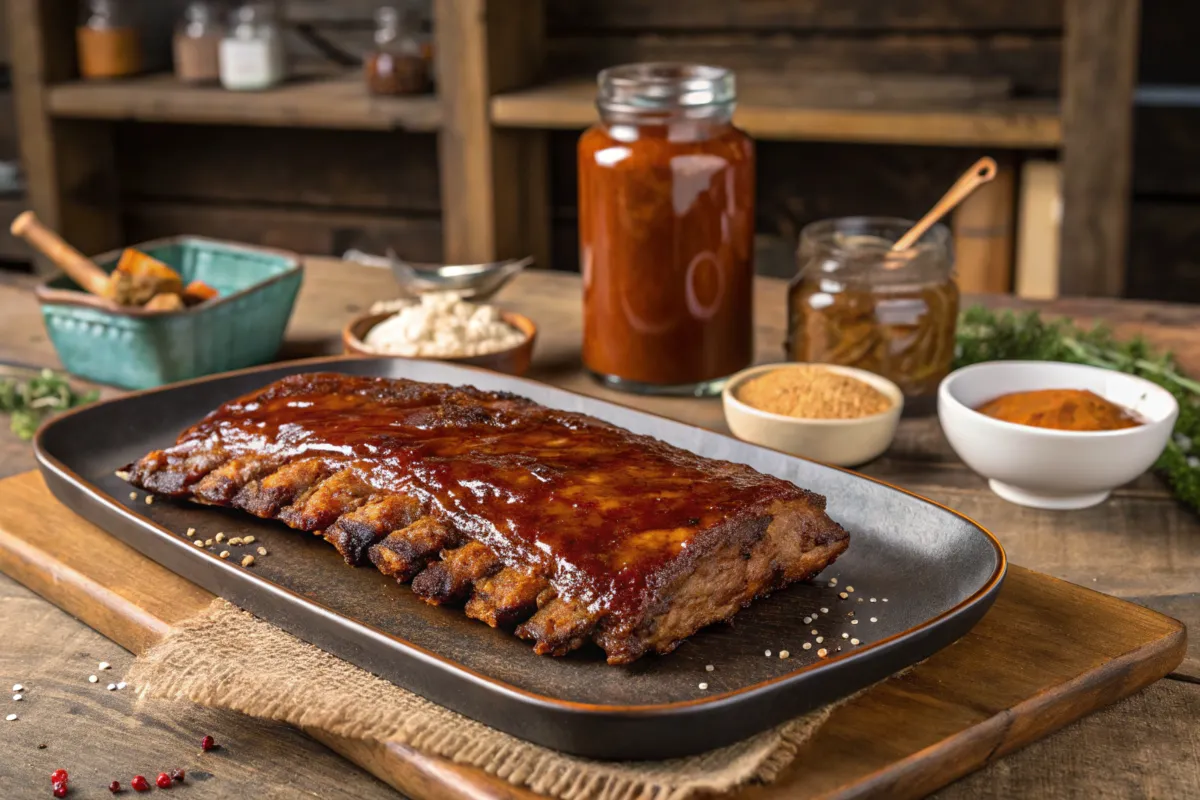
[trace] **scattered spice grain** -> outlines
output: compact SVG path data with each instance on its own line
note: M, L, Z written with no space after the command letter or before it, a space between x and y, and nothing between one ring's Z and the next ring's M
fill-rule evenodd
M812 647L812 643L806 642L802 644L802 649L806 650L810 650Z
M250 555L246 555L241 561L241 565L244 567L250 567L254 562L254 556Z
M23 691L26 688L22 684L17 683L12 686L12 691L17 692Z
M709 664L705 666L705 671L710 672L714 671L714 666L710 664Z
M856 645L856 646L860 644L860 640L856 638L852 638L850 641L852 645Z
M130 499L131 500L136 501L137 497L137 493L131 491L129 495Z
M737 399L759 410L791 417L809 419L854 419L882 413L892 407L892 402L887 396L864 381L815 365L798 365L772 370L749 380L736 391Z
M790 657L790 652L786 650L782 650L779 654L779 659L786 659Z
M826 648L820 648L817 653L819 657L824 658L829 654Z
M764 655L769 658L772 654L772 651L768 649L764 651Z
M252 535L242 537L242 544L248 545L252 544L256 541L256 537Z
M266 556L268 553L267 549L261 546L257 548L257 553L261 556Z
M833 587L837 586L838 582L837 578L831 578L828 583L829 587Z
M197 539L193 541L193 545L199 548L203 548L204 546L204 541L199 539Z
M90 683L96 683L98 682L98 678L97 676L93 674L88 677L89 684Z
M230 551L226 550L224 550L219 553L219 557L223 559L227 559L230 555Z
M225 536L223 532L218 532L214 538L216 542L222 542L225 540Z
M6 716L6 721L17 721L19 718L17 714L13 713Z
M242 545L243 541L240 537L232 537L228 539L228 544L232 546L238 546Z
M213 546L214 540L214 539L209 538L211 539L208 539L204 540L204 544L207 548Z
M187 529L187 533L186 535L190 537L195 535L197 529L190 527Z
M98 662L98 670L105 670L110 669L111 666L109 662L105 661Z
M13 701L18 702L23 700L23 695L19 693L12 695L12 697Z
M147 495L145 499L145 503L148 505L152 505L153 504L154 496L152 495Z
M878 621L876 617L871 617L870 620L870 622L874 623Z
M845 592L841 592L838 596L842 599L848 599L849 595Z

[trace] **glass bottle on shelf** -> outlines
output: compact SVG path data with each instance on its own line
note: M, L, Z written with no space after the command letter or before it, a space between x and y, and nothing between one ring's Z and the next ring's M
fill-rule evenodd
M175 33L173 47L175 75L178 79L187 83L217 83L220 77L220 45L226 31L220 19L220 8L218 4L209 2L191 2L186 8Z
M282 33L271 4L266 3L244 3L234 11L228 32L220 44L219 57L220 80L223 87L233 91L256 91L274 87L286 79L287 69Z
M86 79L103 79L121 77L137 74L141 71L143 64L139 31L128 8L118 0L88 0L83 5L80 25L76 28L76 41L80 76Z
M736 97L734 74L729 69L691 64L653 63L615 67L600 73L597 105L601 121L583 134L578 145L579 227L584 299L583 360L587 369L609 387L639 393L705 396L718 393L729 376L750 364L753 358L754 146L750 137L731 123Z
M414 8L387 5L377 8L375 15L375 48L364 58L364 73L368 91L375 95L402 95L426 93L430 88L430 59L425 40L429 38L423 33L420 16Z

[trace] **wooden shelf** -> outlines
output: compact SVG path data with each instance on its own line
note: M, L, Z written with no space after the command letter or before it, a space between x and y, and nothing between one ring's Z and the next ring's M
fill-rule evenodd
M112 82L77 81L50 86L46 90L46 104L53 117L179 123L370 130L436 131L442 124L442 108L435 94L413 97L372 97L366 92L361 75L355 72L329 76L300 78L274 89L261 92L230 92L217 87L196 87L182 84L169 74L147 76Z
M798 140L956 146L987 146L1020 149L1057 148L1062 142L1061 122L1055 100L993 100L963 105L936 103L924 107L860 107L815 103L812 92L802 94L777 84L757 83L741 87L736 122L754 137L766 140ZM523 128L578 129L595 122L595 84L593 79L576 79L498 95L491 100L492 121L496 126Z

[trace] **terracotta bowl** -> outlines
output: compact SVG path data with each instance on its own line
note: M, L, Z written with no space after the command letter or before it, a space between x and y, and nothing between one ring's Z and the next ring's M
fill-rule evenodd
M529 370L537 331L536 326L528 317L512 312L502 311L501 316L504 321L525 335L525 339L520 343L508 349L481 355L437 358L432 360L479 367L519 377ZM377 356L385 355L369 349L364 342L368 332L385 319L393 316L395 312L385 312L357 317L345 326L342 333L343 352L350 355ZM392 356L398 358L407 358L404 356Z

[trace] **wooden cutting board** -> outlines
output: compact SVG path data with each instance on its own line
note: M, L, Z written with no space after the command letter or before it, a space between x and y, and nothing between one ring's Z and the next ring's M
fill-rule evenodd
M1182 661L1187 641L1182 623L1147 609L1013 565L993 609L967 636L902 676L885 681L837 710L777 783L736 791L737 800L780 798L910 798L926 794L1164 676ZM163 568L66 509L53 498L37 473L29 472L0 482L0 570L137 654L170 632L173 625L205 609L213 595ZM379 747L309 729L310 735L414 799L532 800L538 796L477 770L396 745Z

